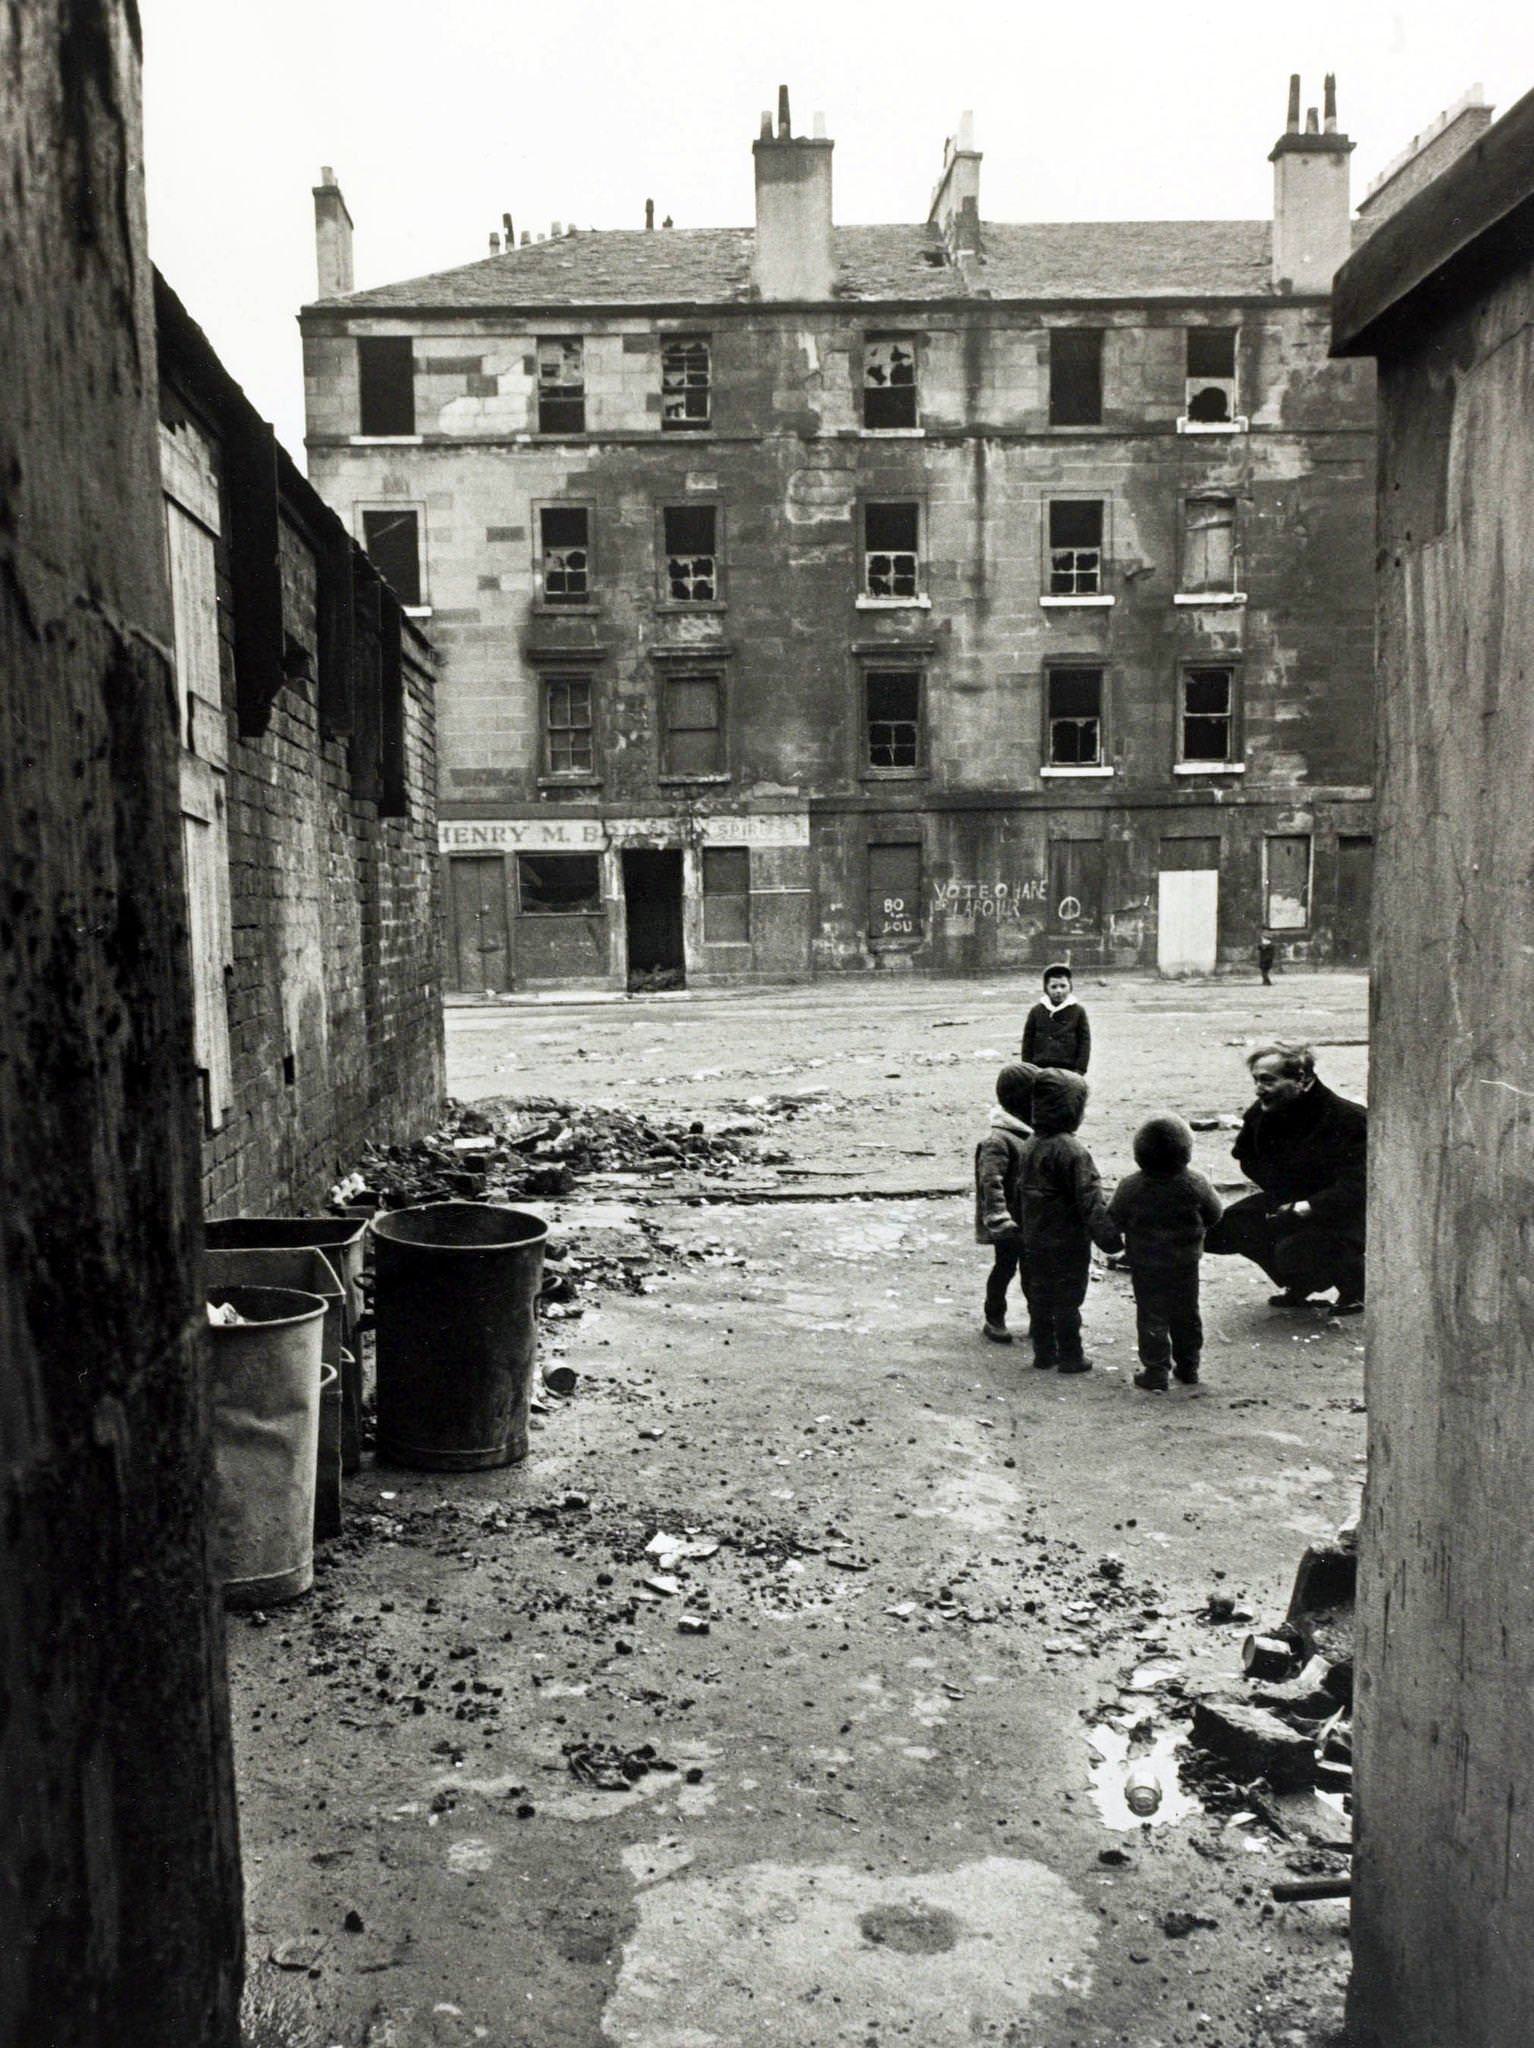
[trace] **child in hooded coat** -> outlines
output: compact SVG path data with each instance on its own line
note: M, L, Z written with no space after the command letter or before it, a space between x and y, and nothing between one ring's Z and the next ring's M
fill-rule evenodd
M1077 1133L1088 1099L1088 1084L1076 1073L1045 1069L1038 1074L1033 1093L1034 1140L1026 1149L1020 1168L1019 1198L1024 1246L1023 1274L1036 1367L1077 1374L1091 1368L1083 1350L1080 1312L1087 1293L1092 1241L1109 1253L1122 1249L1122 1239L1109 1214L1096 1165Z
M1207 1180L1190 1166L1194 1142L1189 1127L1177 1116L1163 1115L1149 1119L1136 1134L1133 1150L1138 1170L1121 1181L1109 1205L1109 1215L1124 1234L1136 1306L1137 1340L1142 1368L1134 1383L1144 1391L1167 1392L1169 1363L1182 1384L1198 1383L1203 1334L1199 1308L1199 1268L1205 1233L1223 1214L1222 1202Z
M976 1240L993 1248L993 1265L986 1285L983 1332L992 1342L1011 1343L1006 1316L1006 1294L1023 1256L1018 1186L1023 1155L1031 1134L1033 1089L1039 1070L1030 1064L1013 1062L1000 1070L995 1087L997 1106L991 1113L990 1126L975 1152Z

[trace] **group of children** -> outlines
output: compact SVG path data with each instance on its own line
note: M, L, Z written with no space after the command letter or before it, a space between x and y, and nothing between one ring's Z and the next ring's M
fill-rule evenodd
M1167 1392L1172 1374L1186 1386L1198 1383L1203 1336L1199 1308L1199 1268L1205 1233L1222 1214L1222 1203L1206 1179L1191 1167L1192 1134L1174 1114L1151 1117L1135 1135L1136 1168L1107 1200L1090 1153L1077 1135L1088 1100L1089 1025L1083 1007L1073 999L1070 967L1057 963L1044 970L1045 999L1029 1012L1020 1061L1004 1066L996 1081L997 1109L976 1152L976 1235L994 1251L985 1297L984 1335L994 1342L1012 1342L1006 1319L1007 1291L1016 1275L1027 1300L1034 1366L1070 1374L1091 1369L1083 1347L1081 1310L1087 1294L1092 1242L1108 1253L1126 1253L1134 1293L1140 1362L1134 1384L1147 1392Z

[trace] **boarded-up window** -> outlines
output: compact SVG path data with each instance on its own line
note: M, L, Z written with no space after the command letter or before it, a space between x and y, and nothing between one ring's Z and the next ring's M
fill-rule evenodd
M1227 497L1197 497L1186 500L1183 590L1189 593L1231 593L1237 589L1235 543L1236 521L1235 499Z
M576 506L542 507L540 514L542 600L549 605L583 605L589 602L591 591L591 565L588 509Z
M916 356L914 342L907 336L888 336L869 339L864 350L863 399L863 425L871 430L915 428L917 421Z
M922 929L922 850L919 841L870 845L868 850L869 870L868 930L871 941L920 937Z
M1185 763L1224 763L1234 760L1235 676L1230 666L1190 666L1182 677L1183 699L1181 714L1181 760Z
M181 782L183 849L194 1004L194 1060L202 1085L204 1125L209 1132L219 1129L233 1108L233 1089L228 1012L228 979L232 972L232 922L224 775L191 756L183 756Z
M921 674L916 671L870 670L866 676L867 766L877 769L917 769L920 759L921 712Z
M703 431L709 426L711 409L711 345L706 337L672 337L663 342L661 350L662 431Z
M1049 844L1049 916L1051 929L1061 932L1095 932L1100 928L1102 913L1104 852L1102 839L1055 839Z
M1056 328L1050 330L1049 418L1053 425L1095 425L1102 421L1102 329Z
M537 382L538 432L546 434L576 434L584 432L586 423L583 344L579 336L540 339L537 346Z
M403 605L420 606L421 591L418 515L414 509L375 509L363 511L363 545L378 570Z
M717 509L710 505L667 506L663 511L665 570L664 596L671 603L709 603L718 599Z
M594 773L593 685L585 676L550 676L544 683L546 771L549 775L590 774Z
M1102 759L1102 717L1103 671L1097 667L1050 668L1046 678L1046 762L1053 766L1099 766Z
M704 848L702 859L704 941L711 944L748 943L750 938L750 857L748 848Z
M1080 500L1053 499L1048 506L1049 559L1049 591L1055 595L1084 595L1101 593L1103 586L1103 548L1104 508L1102 499Z
M866 504L864 508L864 592L872 598L914 599L920 592L919 532L921 511L915 502Z
M519 905L522 915L570 915L595 913L601 911L599 858L596 854L522 853L517 856Z
M664 685L664 705L663 772L675 776L710 776L724 773L722 687L719 677L694 675L669 678Z
M1270 835L1265 842L1266 874L1266 911L1264 922L1269 931L1292 931L1307 928L1310 919L1311 839L1310 834Z
M413 338L406 336L367 336L357 338L359 386L359 433L374 436L413 435L416 430L414 388Z

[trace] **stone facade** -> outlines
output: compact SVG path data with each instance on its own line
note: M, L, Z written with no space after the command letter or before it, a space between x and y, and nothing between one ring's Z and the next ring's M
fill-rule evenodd
M1371 1065L1367 1491L1361 1528L1351 2038L1362 2048L1427 2048L1526 2041L1534 2002L1534 1606L1534 1529L1528 1509L1534 1357L1534 693L1534 94L1527 96L1389 221L1337 278L1337 347L1380 366L1380 889L1376 906Z
M400 512L414 554L402 570L442 652L441 813L450 913L449 988L473 991L577 981L617 986L647 968L705 983L877 970L996 971L1046 960L1206 968L1248 960L1266 923L1291 960L1363 959L1371 850L1372 375L1328 360L1325 292L1280 278L1269 223L1134 223L1018 228L979 221L977 151L950 145L930 221L914 228L831 228L829 142L790 136L785 117L757 143L758 229L565 234L441 276L320 301L303 312L311 476L359 537ZM1300 169L1316 169L1287 245L1348 234L1345 136L1298 130L1297 107L1274 166L1281 212ZM1084 336L1099 395L1070 413L1067 354ZM329 180L316 197L333 267L344 206ZM816 275L823 255L836 282L817 302L773 281ZM400 410L377 410L393 343ZM563 585L573 532L583 590ZM786 270L770 245L796 237Z
M209 1215L286 1213L315 1205L369 1137L385 1143L416 1133L437 1112L443 1093L441 900L437 854L434 654L417 624L405 619L342 528L275 446L168 288L160 284L162 466L176 614L183 821L190 889L203 1109L203 1185Z

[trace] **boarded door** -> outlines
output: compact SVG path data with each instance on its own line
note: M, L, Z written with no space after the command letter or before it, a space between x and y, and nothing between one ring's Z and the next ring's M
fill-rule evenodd
M1104 848L1102 839L1056 839L1049 843L1049 911L1052 931L1065 934L1094 934L1100 930L1102 919Z
M1340 964L1367 965L1369 960L1372 884L1373 843L1372 836L1340 836L1338 843L1337 904L1335 927L1336 958Z
M1218 919L1218 871L1214 869L1162 870L1158 876L1158 970L1164 974L1205 974L1213 972L1216 963Z
M505 863L500 855L455 857L449 861L453 925L453 989L462 993L500 993L511 989Z
M921 935L921 846L917 842L870 845L868 850L869 876L868 934L871 942L915 938Z

